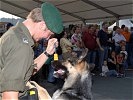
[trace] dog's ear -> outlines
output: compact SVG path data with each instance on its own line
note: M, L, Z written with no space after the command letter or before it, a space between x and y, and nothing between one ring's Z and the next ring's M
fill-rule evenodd
M85 47L82 51L81 55L79 57L78 62L81 62L86 56L88 52L88 49L86 48Z

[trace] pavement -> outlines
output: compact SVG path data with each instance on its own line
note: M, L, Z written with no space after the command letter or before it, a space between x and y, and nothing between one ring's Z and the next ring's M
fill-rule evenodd
M92 90L93 96L93 100L133 100L133 70L128 70L130 71L126 71L126 76L122 78L112 77L102 77L98 75L96 75L92 76L93 82ZM51 96L52 96L52 95L58 88L62 86L62 81L59 80L57 85L57 82L56 84L48 83L45 79L44 81L40 83L40 85L47 89L47 90Z
M93 78L94 81L92 89L94 100L133 100L133 71L126 71L126 77L120 78L113 77L109 77L93 76Z

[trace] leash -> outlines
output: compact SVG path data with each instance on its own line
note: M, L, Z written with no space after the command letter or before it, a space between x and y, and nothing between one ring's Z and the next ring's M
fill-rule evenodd
M58 56L56 46L56 44L54 44L55 51L54 56L54 61L58 61Z

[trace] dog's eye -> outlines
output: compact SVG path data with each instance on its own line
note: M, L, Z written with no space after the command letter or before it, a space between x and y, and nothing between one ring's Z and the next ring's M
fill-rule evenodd
M71 63L72 62L69 58L68 61L69 62Z
M70 60L67 61L73 66L75 65L74 61Z

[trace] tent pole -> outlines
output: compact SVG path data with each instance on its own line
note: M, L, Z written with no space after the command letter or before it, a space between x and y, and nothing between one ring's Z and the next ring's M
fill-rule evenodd
M82 20L84 26L85 24L86 26L86 21L84 20Z
M116 18L116 26L119 26L119 18Z

